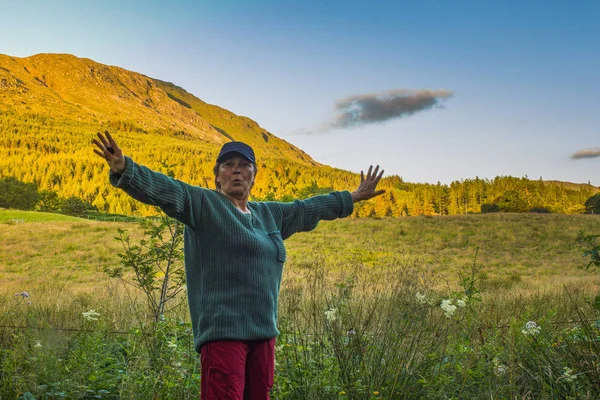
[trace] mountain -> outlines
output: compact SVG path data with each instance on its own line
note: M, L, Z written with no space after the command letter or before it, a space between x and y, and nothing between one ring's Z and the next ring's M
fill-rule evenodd
M202 140L217 148L227 141L238 140L246 142L254 147L259 157L283 158L304 164L317 165L308 155L296 147L278 138L258 125L255 121L245 117L240 117L220 107L208 104L173 84L150 78L144 75L118 67L104 65L91 60L67 54L40 54L25 58L18 58L0 54L0 106L20 113L29 112L99 124L128 123L131 128L146 132L153 131L173 132L179 135Z
M233 140L244 141L253 147L257 156L259 172L252 194L261 199L290 199L333 189L346 189L355 185L358 175L319 164L303 151L269 132L250 119L205 102L178 86L118 67L104 65L91 60L67 54L40 54L24 58L0 55L0 152L0 178L10 176L25 182L35 182L40 189L55 192L62 198L74 196L83 199L102 211L130 214L151 214L155 210L130 199L121 192L110 188L106 179L108 167L92 153L91 141L98 131L109 130L127 154L140 163L192 184L213 188L213 168L218 151L223 143Z
M287 201L333 190L354 190L360 179L356 174L319 164L303 151L272 134L252 120L206 102L176 85L121 68L66 54L38 54L24 59L0 54L0 178L13 177L19 181L36 183L47 203L61 204L51 199L75 197L86 201L101 211L122 214L150 215L157 211L136 201L122 192L111 187L107 180L108 170L107 164L93 153L91 141L99 131L110 131L126 154L142 164L192 184L214 189L213 167L219 149L226 141L239 140L248 143L255 149L258 161L258 174L252 193L254 199ZM521 212L541 209L562 213L580 213L585 211L585 201L598 190L592 186L531 181L526 178L498 177L492 180L468 179L453 182L449 185L406 183L398 175L382 179L380 186L387 193L370 201L357 204L354 216L394 216L478 213L482 208Z

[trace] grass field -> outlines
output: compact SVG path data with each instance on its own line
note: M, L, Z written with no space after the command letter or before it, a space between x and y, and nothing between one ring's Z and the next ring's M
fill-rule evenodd
M580 230L600 234L600 218L591 215L497 214L391 219L350 219L322 223L315 231L298 234L286 241L288 256L280 300L280 331L273 399L472 398L593 398L600 386L597 314L592 301L600 292L600 270L588 269L576 236ZM134 239L141 239L141 230L136 223L91 221L54 214L0 210L0 326L0 399L15 398L27 391L37 398L198 398L198 358L191 347L190 328L184 301L150 330L143 299L138 292L107 277L102 268L120 263L121 244L115 238L118 228L130 230ZM100 315L95 319L81 316L92 309ZM450 317L444 305L455 305ZM524 327L527 321L535 321L537 326ZM13 326L27 326L34 329L17 329ZM13 295L26 291L29 297Z
M343 270L345 264L363 263L366 268L376 265L385 265L392 260L415 261L428 270L455 282L458 271L472 264L476 255L481 269L484 288L494 289L546 290L562 288L564 284L595 289L596 271L582 268L587 262L581 257L582 249L577 242L578 231L600 232L600 217L590 215L521 214L495 214L377 219L350 219L322 223L315 231L297 234L286 241L289 256L286 268L291 274L319 260L333 271ZM101 266L118 262L117 253L123 250L115 239L118 227L140 233L136 223L91 221L57 214L7 210L0 211L0 288L24 289L50 277L57 282L75 282L85 290L85 283L94 285L106 281Z

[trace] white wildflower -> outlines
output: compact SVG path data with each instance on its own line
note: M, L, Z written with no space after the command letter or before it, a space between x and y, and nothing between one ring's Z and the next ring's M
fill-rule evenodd
M36 348L42 347L41 341L40 340L36 340L36 344L35 342L34 346Z
M574 372L571 368L567 367L564 367L564 371L561 377L561 379L563 379L568 382L572 382L576 380L577 379L577 375L572 372Z
M174 349L177 348L177 344L172 341L168 341L167 343L167 347Z
M419 304L425 304L427 303L427 299L425 294L421 294L420 292L417 292L415 295L416 302Z
M458 299L456 302L457 306L461 308L464 308L466 305L466 301L463 299Z
M507 367L503 363L502 364L498 358L494 358L493 360L494 366L494 374L498 376L504 375L506 373Z
M337 317L337 309L333 308L331 308L325 311L325 316L328 322L332 322L336 321Z
M521 333L525 335L531 335L533 336L539 334L541 330L541 327L537 325L537 323L533 321L528 321L525 326L525 327L522 331L521 329Z
M452 300L448 299L442 301L440 306L444 312L444 314L447 318L451 318L457 308L456 306L452 304Z
M99 319L100 315L99 313L92 309L88 310L90 311L84 312L82 313L83 317L88 321L95 321Z

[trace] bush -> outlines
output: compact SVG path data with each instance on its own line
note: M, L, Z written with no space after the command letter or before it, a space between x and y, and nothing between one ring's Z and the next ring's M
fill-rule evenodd
M507 190L501 197L497 199L497 203L501 211L508 212L523 212L527 211L528 207L527 201L522 197L522 194L515 190Z
M595 214L599 214L600 212L600 193L592 196L587 199L585 203L586 212L588 213Z
M36 183L25 183L13 177L6 177L0 180L0 207L5 208L9 208L25 210L32 210L38 201L38 187Z
M62 214L70 215L78 217L84 217L87 211L96 209L92 205L85 201L74 196L71 196L65 200L62 204L61 211Z
M37 208L39 211L48 212L58 212L61 210L63 203L63 199L60 198L56 192L49 190L40 190L36 209Z
M492 213L499 212L500 210L500 206L499 208L498 204L492 203L485 203L481 205L481 213Z
M550 213L552 212L548 209L544 207L534 207L529 210L532 213Z

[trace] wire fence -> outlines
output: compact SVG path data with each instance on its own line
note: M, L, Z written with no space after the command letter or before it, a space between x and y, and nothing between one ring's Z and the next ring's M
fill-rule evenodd
M71 332L86 332L90 333L101 332L111 334L121 334L125 335L134 334L130 331L101 330L99 329L89 329L67 328L51 326L45 326L41 327L33 326L7 325L0 325L0 328L19 330L49 330ZM481 332L488 330L493 330L510 328L512 325L486 325L476 328ZM549 322L550 325L577 325L585 321L579 320L569 320L567 321L559 321Z
M77 332L84 332L91 333L100 332L112 334L123 334L128 335L133 333L129 331L121 331L90 329L67 328L50 326L39 327L35 326L30 326L8 325L0 325L0 328L19 330L52 330L56 331Z

